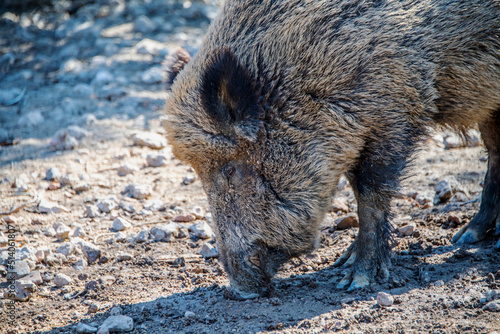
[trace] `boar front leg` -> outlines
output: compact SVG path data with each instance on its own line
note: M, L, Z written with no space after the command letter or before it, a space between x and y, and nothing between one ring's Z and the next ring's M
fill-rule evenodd
M413 153L417 136L410 136L406 134L401 136L399 140L392 138L385 138L364 149L357 164L347 175L355 194L358 205L359 231L357 238L339 259L335 262L334 266L351 266L349 273L345 276L337 286L341 289L348 287L348 291L366 287L377 277L385 279L389 278L390 257L391 253L390 246L391 233L393 229L389 221L391 216L390 209L390 200L399 187L399 179L407 164L408 157Z

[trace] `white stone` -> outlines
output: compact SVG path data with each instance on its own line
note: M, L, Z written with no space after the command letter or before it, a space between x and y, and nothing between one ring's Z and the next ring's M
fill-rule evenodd
M218 254L216 249L212 245L208 243L204 243L202 246L199 254L203 256L205 258L213 258L218 257Z
M411 224L403 226L399 228L398 229L399 233L400 233L404 236L410 236L414 233L415 229L415 225Z
M57 132L50 140L50 144L54 149L58 151L71 150L75 148L78 144L78 140L69 133L66 129L62 129Z
M162 154L159 154L155 155L148 155L147 158L147 164L151 167L161 167L166 165L168 161L167 156Z
M71 232L72 232L71 228L62 223L60 223L56 228L55 226L56 236L61 240L68 239Z
M148 197L152 194L152 190L150 186L146 184L129 184L125 189L123 193L123 194L136 199L144 199Z
M177 237L179 234L179 229L178 225L174 223L171 223L166 225L164 224L153 227L150 232L153 236L156 242L157 241L166 241L166 242L170 241L172 236Z
M84 216L88 218L94 218L99 216L99 209L94 205L86 205L84 212Z
M61 173L57 167L55 167L48 169L46 172L46 180L57 180L61 177Z
M144 209L151 211L159 211L163 209L165 209L165 203L162 201L158 199L148 200L144 205Z
M202 207L198 206L195 206L189 210L189 213L193 215L198 219L203 219L205 216L205 211Z
M114 315L116 316L111 316L106 319L100 327L98 333L99 334L111 333L126 332L132 331L134 327L133 319L127 316L121 315Z
M122 231L128 229L132 227L131 223L129 222L125 219L121 217L117 217L113 222L112 229L116 231Z
M203 239L207 239L212 237L213 232L211 228L207 222L199 222L201 223L194 224L189 227L189 231L195 234L196 237Z
M28 260L16 260L14 263L13 268L11 271L15 273L16 273L16 279L22 278L23 277L29 274L31 271L30 267L27 261Z
M109 196L109 197L102 199L97 202L97 206L101 212L105 213L109 213L109 212L117 207L117 201L115 196Z
M72 235L72 237L76 237L78 238L85 237L87 234L84 229L80 226L81 227L77 227L74 231Z
M65 243L58 247L55 251L56 253L60 253L68 257L68 256L76 253L76 248L74 244L70 242L65 242Z
M76 332L78 333L87 334L96 333L98 328L79 322L76 328Z
M190 311L186 311L184 316L187 318L194 318L196 315L194 312Z
M383 292L379 292L377 296L377 304L383 307L389 307L393 305L394 301L394 300L393 296L387 293Z
M91 263L95 262L99 259L101 255L101 251L99 247L90 242L81 240L82 241L78 241L79 244L86 259Z
M62 287L70 284L73 282L72 278L64 274L57 274L54 278L53 283L58 287Z
M121 165L117 170L119 176L125 176L133 173L139 170L138 168L129 164L123 164L125 165Z
M156 133L150 132L139 132L132 135L132 137L133 145L138 146L144 146L148 147L152 149L161 149L167 146L166 139L161 135Z

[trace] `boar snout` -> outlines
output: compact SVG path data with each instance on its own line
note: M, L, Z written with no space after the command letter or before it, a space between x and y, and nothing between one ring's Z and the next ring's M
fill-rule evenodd
M272 278L282 263L286 261L287 257L284 252L270 249L262 245L254 247L250 252L238 252L238 254L229 254L226 250L221 250L220 259L230 279L230 286L224 295L228 298L238 300L243 300L269 296L273 293L274 289L272 283Z

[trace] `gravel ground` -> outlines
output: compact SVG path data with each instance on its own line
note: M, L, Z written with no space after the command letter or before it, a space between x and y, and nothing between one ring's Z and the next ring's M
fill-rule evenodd
M239 302L223 298L228 279L217 260L216 243L210 227L211 217L201 185L193 170L173 157L161 126L163 105L166 97L164 58L180 45L194 55L209 24L217 12L218 1L137 1L109 0L4 2L0 7L0 254L2 324L7 323L6 333L262 333L500 333L500 254L494 237L462 249L450 244L451 236L477 213L487 158L474 130L467 146L451 133L438 132L423 145L399 198L394 200L394 255L392 275L388 282L378 282L361 291L350 293L334 288L345 270L331 266L356 236L356 204L350 186L344 180L323 224L320 249L286 264L275 278L276 291L272 297ZM14 257L16 277L7 276L7 262ZM15 253L8 249L13 240Z

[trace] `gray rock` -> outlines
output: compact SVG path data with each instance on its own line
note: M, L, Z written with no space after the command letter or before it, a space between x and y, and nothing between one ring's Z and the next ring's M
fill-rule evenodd
M50 180L50 181L54 180L58 180L61 176L61 173L57 167L55 167L48 169L46 172L46 180Z
M450 177L448 178L440 181L436 184L434 188L435 192L435 196L433 202L434 206L435 205L448 201L458 189L458 183L454 178Z
M194 312L190 311L186 311L184 315L187 318L192 318L196 317L196 314Z
M488 303L482 308L485 310L492 312L499 312L500 310L500 302L496 301L492 301Z
M34 271L22 278L22 280L26 281L30 281L38 285L41 285L43 282L43 280L39 271Z
M115 196L111 196L100 200L97 202L97 206L101 212L105 213L109 213L112 210L117 208L117 201Z
M387 293L383 292L379 292L377 296L377 304L383 307L389 307L393 305L394 304L394 300L393 296Z
M18 301L25 302L29 300L33 294L37 291L37 287L36 284L31 281L24 280L20 279L22 280L16 280L14 284L14 294L10 293L5 294L4 296L8 299L16 300Z
M78 260L73 263L75 270L82 270L87 267L88 263L87 262L84 258L79 258Z
M73 190L78 193L79 193L90 190L91 186L89 183L87 183L83 182L85 183L79 183L74 186L73 185Z
M71 150L75 148L78 144L78 140L70 134L67 130L63 129L64 130L60 130L50 139L50 144L55 150L60 151Z
M101 251L99 247L89 242L85 241L81 241L81 245L82 251L85 257L90 263L94 263L95 262L99 259L101 255Z
M127 316L123 315L116 315L108 317L100 327L98 333L99 334L111 333L126 332L132 331L134 327L133 319Z
M119 205L123 210L128 212L130 213L134 213L136 212L136 208L135 207L132 203L125 201L122 200Z
M134 22L134 30L141 33L145 34L150 33L156 30L157 28L156 24L148 17L144 15L140 15L142 16L137 17L135 21Z
M157 241L166 241L166 242L170 241L172 236L177 237L179 234L179 229L178 225L174 223L171 223L167 225L163 224L158 226L153 227L150 232L153 236L156 242Z
M194 206L196 207L192 207L189 211L188 209L189 214L193 215L197 219L203 219L205 216L205 211L202 207L198 206Z
M207 239L212 237L213 232L211 228L207 222L199 222L201 223L194 224L189 227L189 231L193 233L197 237L203 239Z
M77 227L74 231L72 235L72 237L81 238L81 237L85 237L87 234L83 228L81 227Z
M70 242L65 242L65 243L58 247L55 251L56 253L60 253L68 257L68 256L76 253L76 248L74 244Z
M123 193L124 195L137 199L144 199L148 197L152 194L152 190L150 186L146 184L129 184L125 189Z
M100 213L99 214L99 209L94 205L86 205L84 213L84 216L88 218L93 218L98 217Z
M162 201L158 199L148 200L144 205L144 209L151 211L158 211L165 210L165 203Z
M125 219L121 217L117 217L113 222L112 229L116 231L122 231L132 227L131 223L129 222Z
M98 328L79 322L76 328L76 332L79 333L85 334L96 333Z
M16 273L15 274L16 279L19 279L28 275L31 271L30 267L27 261L28 260L16 260L13 266L13 269L9 271Z
M62 264L66 259L66 258L63 254L59 253L49 253L45 258L44 262L49 266L58 266Z
M158 150L163 148L167 146L166 139L161 135L156 133L150 132L139 132L132 135L133 145L138 146L143 146Z
M147 164L151 167L161 167L166 165L168 160L166 155L160 154L156 155L148 155L147 158Z
M71 232L72 232L71 228L62 223L60 223L56 225L58 226L54 226L56 233L56 238L57 236L60 240L64 240L69 238Z
M119 167L117 171L119 176L125 176L133 173L139 170L138 168L129 164L124 164Z
M143 230L139 232L135 239L135 242L140 243L142 243L147 242L151 235L149 231L147 230Z
M63 206L45 199L41 199L38 205L38 211L41 213L48 213L46 214L54 213L65 212L69 212L69 210Z
M54 278L53 283L58 287L62 287L70 284L73 282L72 278L64 274L57 274Z
M123 309L120 306L117 306L113 307L110 311L110 315L113 316L121 315L123 313Z
M64 186L71 186L75 185L78 180L76 177L70 174L65 174L59 178L59 182Z
M208 243L204 243L202 246L202 247L199 254L203 256L205 258L213 258L218 257L218 254L216 249L212 245Z

